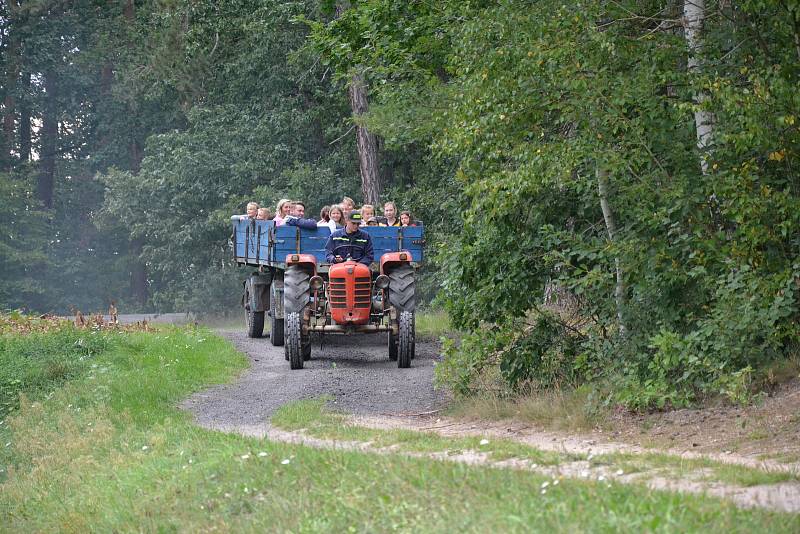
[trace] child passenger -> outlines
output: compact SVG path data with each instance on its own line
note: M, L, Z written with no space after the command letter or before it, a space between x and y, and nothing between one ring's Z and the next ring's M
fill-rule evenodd
M344 213L340 205L333 205L330 209L330 222L334 223L336 229L343 228L345 224L345 220ZM333 228L333 226L330 227Z
M375 218L375 209L373 205L369 204L365 204L361 207L362 221L361 226L366 226L371 218Z
M340 204L341 208L342 208L345 220L346 220L350 212L354 210L355 204L352 198L345 196L342 200Z
M253 219L257 218L257 213L259 208L259 204L255 202L249 202L246 206L246 214L240 216L240 220Z
M409 211L402 211L399 218L401 226L405 227L410 226L415 226L412 221L411 214Z
M265 207L260 207L262 208L258 208L257 213L256 219L259 220L272 220L274 216L272 214L269 209Z
M331 216L332 210L337 207L324 206L321 210L320 215L320 219L317 223L317 227L325 227L329 228L332 233L336 230L336 223L332 220Z

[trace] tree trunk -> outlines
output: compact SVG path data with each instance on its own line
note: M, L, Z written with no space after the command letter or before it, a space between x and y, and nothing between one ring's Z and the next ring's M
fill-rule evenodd
M44 82L46 94L42 120L39 166L39 173L37 183L37 197L47 209L52 208L53 204L54 177L58 135L57 105L56 100L58 87L55 73L47 70L44 74Z
M23 95L19 103L19 115L20 119L19 126L19 145L20 161L24 163L28 162L31 157L32 140L31 117L31 110L29 100L28 102L31 79L30 73L24 72L21 79L21 94Z
M705 0L684 0L684 32L688 50L687 68L690 75L698 74L701 70L702 65L703 39L704 24L706 16L705 7ZM708 175L708 152L713 142L713 132L714 118L712 113L702 108L707 98L706 93L700 88L696 88L693 97L696 107L694 117L696 129L697 147L700 153L700 166L704 175Z
M608 171L597 165L596 170L596 174L600 203L609 239L613 245L617 242L617 227L615 219L608 200ZM625 323L625 311L627 295L627 288L625 284L623 268L619 257L615 257L616 282L615 289L615 302L620 334L626 337L628 330Z
M378 146L376 136L368 131L367 127L359 124L359 120L368 111L367 88L363 76L359 74L354 74L348 89L353 116L356 123L356 135L363 197L365 203L376 205L380 203L381 189L378 168Z

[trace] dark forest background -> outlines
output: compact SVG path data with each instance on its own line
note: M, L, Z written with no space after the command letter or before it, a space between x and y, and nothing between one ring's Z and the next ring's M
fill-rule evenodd
M570 4L553 1L202 1L3 0L0 4L2 48L2 135L0 139L0 307L36 311L103 310L115 299L121 311L227 311L235 308L242 273L228 259L229 216L251 199L271 205L281 197L305 199L313 212L347 194L361 200L395 200L427 223L430 258L424 292L445 308L464 335L459 345L448 344L440 378L467 394L487 372L508 390L591 383L631 406L683 405L713 393L746 400L755 385L766 386L778 366L797 361L800 230L800 183L796 169L800 139L800 3L793 0L592 1ZM364 150L374 150L374 168L365 175Z

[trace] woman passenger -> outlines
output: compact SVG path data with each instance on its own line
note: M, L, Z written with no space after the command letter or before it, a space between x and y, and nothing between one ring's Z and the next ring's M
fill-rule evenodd
M320 215L320 219L317 223L317 227L325 227L330 228L331 232L335 231L335 223L331 220L330 213L332 209L330 206L324 206L321 210Z
M280 226L284 224L286 217L290 214L292 206L292 201L289 199L281 199L277 204L274 220L276 226Z
M344 213L342 208L338 205L333 205L330 209L330 222L333 223L331 226L332 231L344 227L345 223Z

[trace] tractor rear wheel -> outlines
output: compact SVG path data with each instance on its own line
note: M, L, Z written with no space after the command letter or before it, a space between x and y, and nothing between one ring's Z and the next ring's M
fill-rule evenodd
M254 311L255 305L255 296L249 281L246 283L245 296L246 303L245 310L245 316L247 328L247 334L249 338L259 338L263 336L264 322L264 312Z
M411 361L414 357L415 347L415 328L414 313L405 311L400 313L398 324L399 330L398 329L397 358L399 368L407 368L411 366Z
M290 368L294 370L303 368L304 357L304 346L302 332L301 315L295 311L286 315L285 320L285 342L284 346L286 358L290 363Z
M284 345L284 319L280 319L276 318L277 312L278 299L280 294L274 283L271 285L270 304L270 341L273 346L280 346Z

